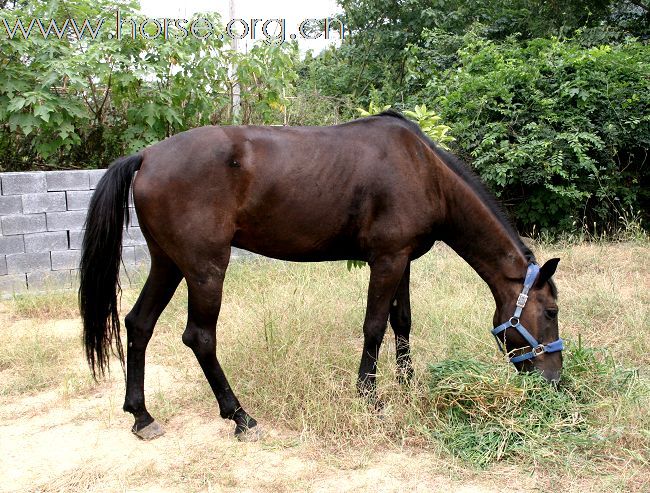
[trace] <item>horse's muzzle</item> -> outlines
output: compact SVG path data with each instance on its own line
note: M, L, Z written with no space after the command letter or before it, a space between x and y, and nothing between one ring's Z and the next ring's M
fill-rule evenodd
M546 369L539 369L544 379L550 383L555 386L559 385L561 377L561 369L554 370Z

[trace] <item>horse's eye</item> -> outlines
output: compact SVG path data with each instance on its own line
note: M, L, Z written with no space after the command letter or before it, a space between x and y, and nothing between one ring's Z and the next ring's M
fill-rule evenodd
M558 313L558 309L546 309L544 312L545 317L551 320L555 319L557 317Z

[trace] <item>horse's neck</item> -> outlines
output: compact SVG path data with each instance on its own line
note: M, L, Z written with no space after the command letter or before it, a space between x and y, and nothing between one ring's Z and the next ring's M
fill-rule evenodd
M520 240L483 200L470 185L454 174L457 184L445 190L447 209L444 228L445 234L444 241L472 267L489 286L498 305L503 303L512 296L512 291L519 284L513 280L522 278L526 272L528 261L522 249Z

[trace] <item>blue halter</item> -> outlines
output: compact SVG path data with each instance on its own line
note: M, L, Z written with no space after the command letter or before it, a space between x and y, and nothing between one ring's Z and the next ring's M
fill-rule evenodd
M492 329L491 331L495 338L498 346L501 351L506 355L506 349L497 336L511 327L515 328L528 343L532 350L523 354L509 358L511 363L517 363L534 358L544 353L553 353L564 349L563 341L560 337L557 340L545 345L538 342L527 330L520 322L520 317L528 298L528 293L537 278L540 269L537 264L531 263L528 267L522 291L518 297L514 314L508 321Z

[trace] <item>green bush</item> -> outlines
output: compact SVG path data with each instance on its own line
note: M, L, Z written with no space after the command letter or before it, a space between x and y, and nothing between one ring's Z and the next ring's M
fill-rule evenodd
M483 179L509 207L513 208L518 222L529 231L535 227L550 230L569 230L576 222L597 223L600 228L611 227L625 211L638 211L648 199L648 169L646 157L650 144L650 94L648 83L650 68L650 46L633 40L616 45L584 47L577 42L552 39L538 39L523 43L512 39L499 43L469 35L458 53L458 64L429 83L427 90L414 98L435 101L443 118L452 128L451 133L457 140L457 151L470 162Z

